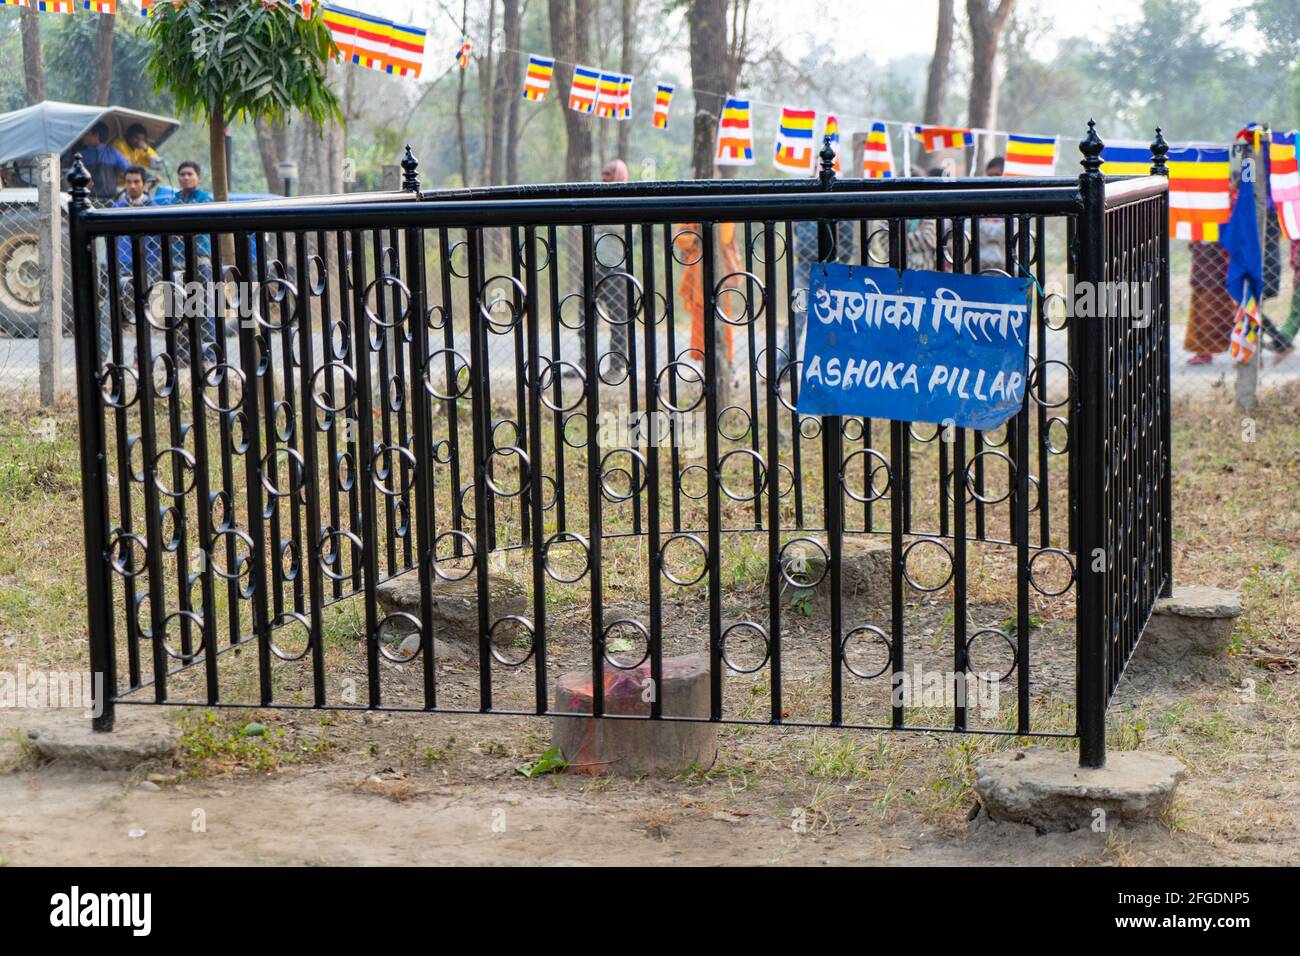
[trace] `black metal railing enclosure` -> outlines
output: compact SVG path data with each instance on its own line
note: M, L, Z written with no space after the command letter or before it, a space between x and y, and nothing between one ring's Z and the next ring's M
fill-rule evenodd
M1100 139L1090 130L1078 179L837 181L827 164L818 180L533 187L422 194L410 155L402 193L144 210L90 210L82 170L73 170L72 253L92 669L106 676L101 729L110 729L118 702L614 716L605 699L621 681L662 687L666 661L697 652L708 662L709 706L693 713L649 693L644 718L1079 737L1085 765L1104 761L1105 708L1158 595L1170 588L1168 220L1163 140L1154 145L1152 177L1105 180L1099 170ZM810 263L828 260L1032 278L1029 386L1022 411L996 432L797 414L800 353ZM1083 283L1143 283L1157 291L1148 319L1071 310L1072 290ZM591 701L581 707L553 696L559 674L587 670ZM970 687L1003 695L994 709L973 705ZM938 697L902 694L939 674Z

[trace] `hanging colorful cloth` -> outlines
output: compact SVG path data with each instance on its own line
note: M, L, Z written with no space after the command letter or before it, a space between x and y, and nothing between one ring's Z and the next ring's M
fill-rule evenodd
M1167 157L1169 179L1170 232L1175 239L1218 242L1220 225L1227 222L1231 213L1229 149L1225 148L1205 148L1190 147L1169 150Z
M1152 164L1152 156L1149 146L1143 144L1119 142L1105 145L1100 156L1102 173L1107 176L1124 175L1149 175Z
M621 75L618 79L615 101L614 118L619 121L626 121L631 119L631 90L634 78L630 75Z
M913 125L913 137L921 142L926 152L932 152L940 149L959 148L973 145L973 135L969 129L950 127L926 125Z
M657 86L652 123L654 128L661 129L667 129L668 125L670 105L675 88L673 84L660 82Z
M1297 130L1286 133L1274 131L1271 136L1270 161L1270 189L1283 233L1292 241L1300 241L1300 166L1297 155Z
M351 62L356 45L356 37L360 21L356 12L348 9L331 5L325 5L322 18L338 51L341 62Z
M530 55L522 93L523 98L533 101L541 101L545 98L553 78L555 59L536 55Z
M426 30L414 26L392 23L391 28L390 47L387 72L401 76L420 77L425 50Z
M837 117L830 113L827 117L823 133L824 138L829 137L831 147L834 154L833 169L837 174L841 172L840 157L840 135Z
M753 143L749 101L729 96L725 100L719 119L717 142L715 150L715 165L753 165Z
M464 70L467 68L472 45L469 38L465 35L455 57L455 62L459 69Z
M117 10L117 0L82 0L82 5L85 10L96 13L103 14L116 14Z
M1230 341L1230 356L1242 364L1249 364L1255 355L1258 346L1260 326L1257 303L1252 297L1248 304L1242 304L1238 308Z
M575 67L569 97L569 109L577 112L589 114L593 112L597 94L597 88L601 76L600 71L580 65Z
M885 122L876 121L872 123L864 145L862 178L892 178L894 174L893 156Z
M1057 142L1057 137L1041 137L1016 134L1010 134L1008 138L1005 156L1004 175L1011 177L1036 176L1052 176L1054 171Z
M773 164L778 170L798 175L809 176L813 174L815 167L814 132L816 116L815 110L783 107L780 118L774 147Z
M73 13L72 0L29 0L27 6L36 8L38 12L69 14Z

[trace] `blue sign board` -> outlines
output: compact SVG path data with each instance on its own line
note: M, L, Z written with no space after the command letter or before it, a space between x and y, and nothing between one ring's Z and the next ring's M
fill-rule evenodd
M944 424L983 430L997 428L1020 410L1025 396L1028 355L1028 279L908 270L821 263L812 265L808 303L808 323L797 408L802 415L851 416Z

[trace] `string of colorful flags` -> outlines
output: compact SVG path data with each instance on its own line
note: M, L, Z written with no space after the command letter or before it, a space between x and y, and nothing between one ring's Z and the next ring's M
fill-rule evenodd
M1061 136L1038 136L994 130L922 124L876 119L867 126L859 174L866 179L912 175L910 150L903 145L900 170L890 139L890 126L921 145L926 152L972 147L980 136L1006 136L1003 176L1053 176ZM1171 233L1175 239L1216 241L1231 212L1230 147L1225 145L1187 145L1169 149ZM259 0L267 6L286 1L310 18L317 5L344 62L399 76L420 77L428 31L344 7L301 0ZM823 138L830 137L836 171L841 171L839 118L833 114L821 115L821 136L817 135L819 112L811 108L781 106L771 158L774 169L794 175L814 175ZM567 104L574 111L617 121L631 120L633 75L574 63ZM1300 167L1297 162L1296 132L1272 131L1269 140L1268 189L1284 235L1300 240ZM718 166L751 166L757 162L751 99L726 95L718 122L714 158ZM1102 149L1102 172L1111 175L1148 174L1152 160L1148 145L1139 143L1113 143ZM529 53L521 97L535 103L548 99L557 58ZM76 6L95 13L116 14L119 0L0 0L0 5L35 8L39 12L71 14ZM658 82L653 102L652 129L668 130L675 84ZM472 47L470 36L462 36L450 69L467 69ZM1253 123L1238 134L1238 140L1253 138L1257 156L1261 154L1262 129ZM159 0L139 0L141 13L148 17ZM978 150L972 152L970 173L975 175ZM177 7L185 0L169 0Z

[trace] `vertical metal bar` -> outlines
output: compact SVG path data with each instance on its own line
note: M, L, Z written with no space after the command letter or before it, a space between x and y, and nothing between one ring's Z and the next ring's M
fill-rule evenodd
M1032 458L1029 442L1030 397L1026 384L1020 410L1007 425L1008 438L1014 428L1013 467L1015 486L1011 504L1013 536L1016 548L1017 615L1017 728L1022 735L1030 732L1030 642L1029 565L1029 474ZM1018 262L1026 263L1029 256L1029 242L1028 219L1020 219L1018 231ZM1027 305L1032 305L1034 293L1031 284ZM1038 501L1043 502L1045 490L1040 484Z
M764 256L766 378L767 386L765 401L767 424L768 537L769 635L770 658L769 662L771 711L770 718L772 723L781 723L783 718L781 600L783 578L780 567L781 533L779 479L780 447L779 417L780 413L777 353L776 235L774 222L768 221L763 224ZM797 432L793 438L797 444Z
M541 414L541 395L543 388L541 376L539 277L540 267L536 260L536 227L528 226L524 233L523 267L526 286L525 291L528 361L528 438L529 466L527 478L531 506L522 514L525 520L531 520L533 596L533 655L535 674L535 705L537 715L545 714L549 710L548 699L546 583L542 544L544 540L543 457ZM557 500L560 491L556 485Z
M905 525L905 496L899 486L904 467L904 436L908 429L907 423L890 420L890 459L891 633L891 691L899 689L905 671L903 580L904 571L903 540ZM890 256L892 267L902 269L904 260L906 237L904 220L899 220L892 224ZM905 710L901 695L891 693L891 722L893 727L900 728L905 724Z
M654 225L646 223L641 228L644 324L647 395L647 414L651 431L647 438L647 473L646 478L648 541L649 648L653 695L651 701L651 719L659 719L662 715L663 658L662 637L662 577L659 446L661 437L659 409L654 397L654 384L658 371L657 324L654 312L655 294ZM669 288L664 299L670 299L673 292Z
M488 557L492 547L488 490L486 486L492 454L490 400L487 387L487 345L482 312L482 233L480 228L467 229L469 313L471 345L471 384L473 400L472 410L475 514L475 564L477 591L476 597L479 635L479 663L480 711L486 713L492 710L492 680L489 605L490 587Z
M716 424L719 410L718 391L719 366L717 352L717 324L715 290L715 262L714 222L701 222L702 282L705 349L704 360L704 391L706 410L707 499L709 603L708 613L710 652L710 720L722 719L723 663L721 629L721 528L719 446Z
M1108 463L1104 460L1107 396L1104 329L1098 321L1085 326L1076 320L1071 327L1079 342L1078 390L1072 417L1078 421L1077 445L1070 448L1079 474L1078 509L1082 519L1076 528L1077 648L1076 697L1081 766L1095 768L1105 766L1105 714L1107 695L1105 604L1105 502L1102 485ZM1078 282L1093 283L1094 292L1100 291L1105 259L1105 182L1100 170L1100 155L1103 145L1090 120L1088 135L1080 145L1084 169L1080 177L1080 191L1084 206L1078 222ZM1100 560L1104 570L1093 567Z
M604 713L604 666L603 585L602 566L603 506L601 486L601 456L599 442L599 387L595 279L593 225L584 223L582 230L582 257L584 334L583 338L586 391L587 505L588 509L590 562L589 566L591 605L592 715L597 718Z
M82 500L87 590L87 618L92 676L102 675L102 693L96 694L95 731L110 732L114 722L114 703L117 687L111 580L109 576L109 519L107 437L99 384L101 371L98 311L96 307L94 239L84 225L83 215L89 207L88 192L91 177L78 159L69 178L73 189L69 220L77 389ZM108 318L110 329L119 321L116 310ZM140 390L145 389L145 375L141 375Z
M831 702L831 726L839 726L843 722L842 683L842 573L844 498L843 491L843 419L839 416L826 416L822 420L824 500L825 527L827 536L830 609L829 657ZM834 224L821 219L818 223L818 263L832 262L835 254Z

